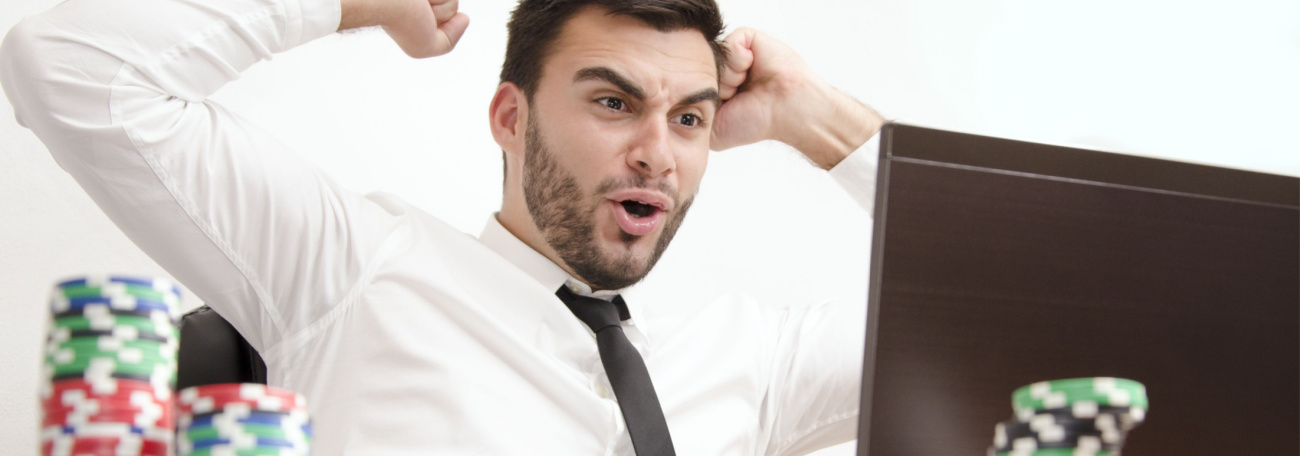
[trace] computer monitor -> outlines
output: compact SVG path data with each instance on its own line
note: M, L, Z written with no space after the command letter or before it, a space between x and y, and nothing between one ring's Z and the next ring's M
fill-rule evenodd
M1124 455L1300 455L1300 179L1296 178L890 124L883 132L878 177L858 454L874 456L982 456L992 443L995 423L1013 418L1010 396L1015 388L1042 380L1106 376L1134 379L1146 385L1151 406L1144 423L1130 433L1123 447Z

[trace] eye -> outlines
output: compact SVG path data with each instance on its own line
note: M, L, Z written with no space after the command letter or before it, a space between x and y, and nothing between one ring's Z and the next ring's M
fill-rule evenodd
M625 107L625 103L620 99L612 97L603 97L596 100L598 103L607 108L616 111L622 111Z
M685 114L678 116L677 123L687 127L693 127L698 125L702 123L703 121L698 115L694 114Z

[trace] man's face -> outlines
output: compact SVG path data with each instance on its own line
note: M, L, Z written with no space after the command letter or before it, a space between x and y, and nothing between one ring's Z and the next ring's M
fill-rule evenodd
M573 273L598 289L616 289L631 285L645 276L671 240L696 193L706 165L712 119L717 107L717 76L713 53L703 34L693 30L660 32L632 18L606 15L601 9L589 8L572 17L551 49L529 109L523 184L526 205L536 227Z

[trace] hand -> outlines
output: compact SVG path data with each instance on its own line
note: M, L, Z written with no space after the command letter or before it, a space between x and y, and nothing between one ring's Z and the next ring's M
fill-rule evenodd
M871 109L830 86L814 73L792 49L771 37L752 29L741 27L724 39L729 54L720 76L720 95L725 101L714 120L710 147L717 151L765 140L778 140L794 147L824 169L829 169L863 144L883 125L884 120Z
M392 38L407 55L416 58L424 58L446 54L453 49L469 25L468 15L458 12L458 0L342 0L342 15L339 30L378 25Z

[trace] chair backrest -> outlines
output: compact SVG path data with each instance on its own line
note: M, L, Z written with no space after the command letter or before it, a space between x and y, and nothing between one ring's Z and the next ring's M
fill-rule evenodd
M206 304L182 316L180 323L180 340L178 356L177 390L193 386L223 383L266 383L266 365L257 351L251 347L233 326Z

